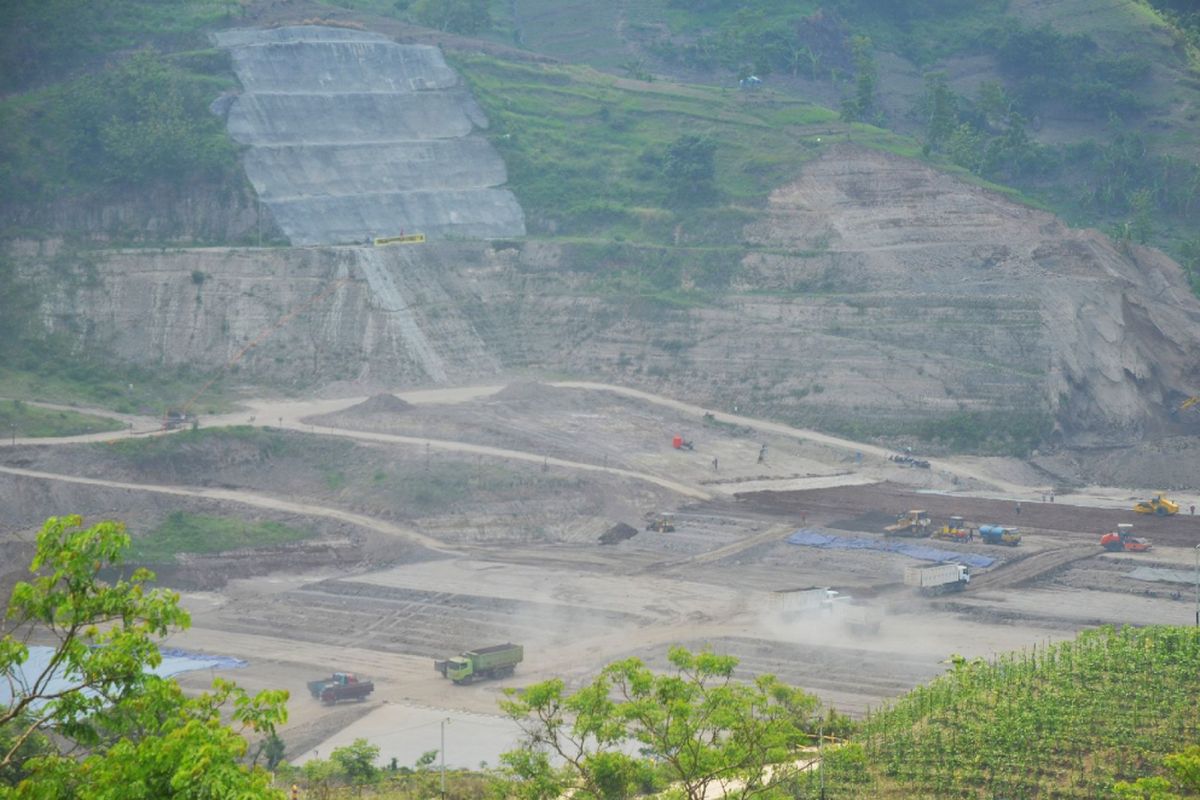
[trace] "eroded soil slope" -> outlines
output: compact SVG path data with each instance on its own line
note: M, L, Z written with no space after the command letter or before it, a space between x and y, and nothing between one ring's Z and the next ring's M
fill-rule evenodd
M655 390L727 410L860 435L912 432L961 421L961 412L983 412L975 425L992 428L1002 442L1019 436L1010 426L1050 427L1074 442L1127 442L1146 433L1188 430L1169 410L1183 397L1200 390L1200 305L1186 288L1178 265L1155 250L1116 244L1097 232L1069 230L1051 216L901 157L838 143L809 164L800 180L781 188L729 252L728 280L716 283L698 265L713 254L615 243L608 247L564 242L446 242L406 248L209 249L111 252L70 273L51 248L17 254L46 297L43 316L49 329L109 343L123 358L149 365L186 363L202 370L222 371L235 359L243 375L318 387L341 381L363 395L374 388L456 383L516 371L567 373ZM644 293L633 278L669 262L678 273L674 289Z

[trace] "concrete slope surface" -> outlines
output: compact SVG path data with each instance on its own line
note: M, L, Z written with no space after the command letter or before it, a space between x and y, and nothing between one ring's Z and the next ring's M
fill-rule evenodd
M230 50L243 91L228 107L227 124L232 138L248 147L243 162L251 183L288 238L298 246L360 242L371 237L421 232L432 238L492 238L524 235L524 215L512 192L499 187L508 180L502 159L477 130L488 125L485 115L436 47L399 44L378 34L342 28L299 26L267 30L234 30L214 34L217 45Z

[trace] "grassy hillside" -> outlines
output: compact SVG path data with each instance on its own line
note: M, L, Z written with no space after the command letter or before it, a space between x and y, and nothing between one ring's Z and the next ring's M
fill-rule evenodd
M1139 629L1101 629L1085 632L1075 640L1002 657L991 663L959 660L950 673L867 718L853 748L830 763L826 778L838 798L1097 798L1112 797L1114 783L1161 772L1163 756L1200 741L1200 683L1196 671L1200 658L1200 629L1159 626Z
M569 61L583 62L635 77L658 76L735 87L739 77L753 73L784 95L813 98L850 116L918 137L927 155L957 164L984 178L1033 193L1072 223L1107 228L1113 235L1156 244L1182 258L1200 278L1200 261L1193 257L1200 225L1200 169L1193 147L1200 129L1200 25L1192 7L1169 0L1120 0L1099 6L1086 0L958 2L954 0L889 3L872 0L828 0L824 2L651 0L625 6L613 19L589 11L584 4L521 0L493 11L494 31L513 30L518 41ZM594 33L593 43L613 42L602 52L577 44L584 32Z
M525 209L532 234L662 243L740 244L739 231L754 209L762 206L771 190L795 175L834 136L915 156L919 146L913 141L866 125L846 125L829 109L771 92L749 95L721 88L622 79L583 67L518 64L480 55L461 55L453 58L490 117L489 136L506 158L510 185ZM712 174L710 183L675 165L683 157L671 148L691 136L711 142Z

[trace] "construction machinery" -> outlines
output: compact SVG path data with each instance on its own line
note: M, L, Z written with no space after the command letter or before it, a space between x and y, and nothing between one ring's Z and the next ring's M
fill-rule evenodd
M777 590L771 593L771 603L785 621L816 612L831 612L835 605L851 599L828 587L805 587L792 589Z
M498 645L467 651L457 657L443 660L435 660L435 670L459 685L482 679L504 677L512 674L516 665L523 660L523 646L511 643Z
M1114 552L1144 552L1150 550L1152 546L1149 540L1133 536L1132 525L1127 523L1117 524L1117 530L1103 535L1100 539L1101 546L1106 550Z
M979 528L979 534L982 541L987 544L1015 546L1020 544L1022 536L1018 529L999 525L984 525Z
M974 540L974 529L966 524L963 517L959 516L951 516L946 524L935 530L932 535L935 538L958 542L969 542Z
M896 522L883 528L886 535L893 536L923 537L930 535L932 528L932 522L926 510L912 510L898 516Z
M894 454L888 456L888 460L896 463L905 466L927 469L931 467L930 461L917 458L909 454Z
M1165 516L1178 514L1180 508L1179 504L1167 498L1164 493L1157 493L1154 497L1147 501L1142 501L1135 504L1133 510L1138 513L1150 514L1154 514L1158 516Z
M168 409L164 414L162 422L162 430L175 430L183 427L189 425L195 426L197 419L195 415L180 409Z
M1200 403L1200 395L1187 397L1178 407L1177 411L1182 412Z
M646 531L665 532L672 532L676 530L673 515L664 513L656 516L646 526Z
M315 681L310 681L307 685L313 697L328 705L332 705L342 700L365 700L367 696L373 692L374 687L372 681L362 679L353 673L335 672L331 677Z
M962 590L970 582L970 572L967 566L954 563L943 563L934 565L905 567L904 584L913 587L923 594L936 594Z

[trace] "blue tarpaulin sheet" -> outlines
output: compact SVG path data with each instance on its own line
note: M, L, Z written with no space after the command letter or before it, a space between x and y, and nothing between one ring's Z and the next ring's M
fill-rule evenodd
M786 540L790 544L828 549L857 550L873 550L898 553L918 560L940 562L954 562L977 568L987 568L995 562L994 558L976 554L970 554L936 548L925 545L905 542L849 538L820 533L812 529L799 529Z

